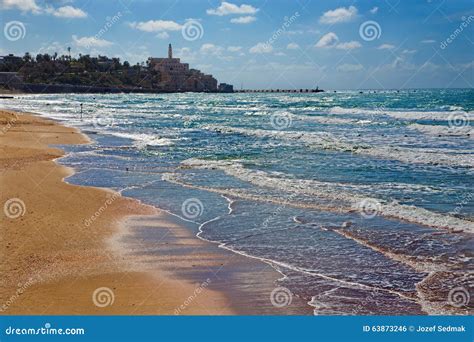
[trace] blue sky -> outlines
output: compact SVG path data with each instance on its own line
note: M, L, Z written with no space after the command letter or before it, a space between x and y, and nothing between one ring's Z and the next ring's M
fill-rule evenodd
M403 88L420 87L474 87L474 2L470 0L439 0L325 1L303 0L242 1L154 0L83 0L0 0L3 33L0 37L0 53L65 53L70 45L72 54L108 54L135 63L151 57L166 56L168 42L173 44L175 56L204 72L211 73L221 82L233 83L239 89L243 83L244 88L310 88L318 86L327 89Z

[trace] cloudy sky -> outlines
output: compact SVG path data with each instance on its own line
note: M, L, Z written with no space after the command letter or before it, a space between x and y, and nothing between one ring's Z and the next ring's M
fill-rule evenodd
M407 88L418 87L474 87L474 4L472 0L437 0L327 1L305 0L240 1L190 0L100 0L0 0L0 13L3 33L0 37L0 54L14 53L22 55L27 51L35 55L39 53L65 53L70 46L72 54L104 54L134 63L144 61L151 56L166 56L168 42L173 44L175 56L203 71L215 75L218 80L247 88L309 88L318 86L327 89Z

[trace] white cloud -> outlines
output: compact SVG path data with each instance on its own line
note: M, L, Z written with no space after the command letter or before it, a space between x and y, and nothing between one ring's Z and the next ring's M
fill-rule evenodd
M273 55L277 56L286 56L286 54L282 52L278 52Z
M378 47L377 48L377 49L382 50L390 50L395 48L395 46L391 44L382 44Z
M146 32L155 32L170 31L174 31L181 30L183 26L173 21L163 20L150 20L146 22L137 22L139 23L134 22L130 23L130 27Z
M412 50L406 49L401 52L404 54L413 54L418 51L414 49Z
M352 50L358 48L360 48L362 45L357 41L351 41L349 42L343 42L336 45L337 50L338 49L345 50Z
M79 47L89 48L94 47L107 47L113 45L113 43L109 41L103 39L99 39L92 36L90 37L80 37L80 38L75 35L72 36L72 37L75 44Z
M436 40L430 39L426 39L428 40L422 40L421 43L428 44L436 43Z
M363 66L360 64L344 64L340 65L336 68L338 71L345 72L352 72L359 71L363 69Z
M370 11L370 13L375 14L377 13L379 8L377 6L373 7Z
M221 16L236 14L240 15L245 14L250 14L252 15L257 13L258 9L250 5L243 4L239 6L228 2L223 1L220 6L215 9L209 9L205 12L210 15L214 15Z
M62 18L83 18L87 17L87 13L80 9L69 5L56 8L50 6L42 7L37 4L35 0L0 0L0 8L9 9L17 9L23 12L30 12L34 14L50 14Z
M456 70L458 70L462 72L466 71L468 69L473 68L474 70L474 60L472 61L467 63L461 64L457 64L456 66Z
M3 8L10 9L16 8L24 12L31 12L35 14L37 14L41 13L41 7L36 4L35 0L3 0L1 4Z
M334 33L332 32L330 32L321 37L321 39L316 43L315 47L320 48L325 48L334 47L337 43L339 40L338 36Z
M124 54L124 60L128 61L131 65L135 65L136 63L140 63L147 60L147 58L151 56L151 54L145 47L144 49L140 48L140 50L136 51L138 50L126 51Z
M230 21L231 23L238 24L248 24L256 21L256 17L252 16L243 16L245 17L232 18Z
M290 43L287 45L287 49L290 50L294 50L299 49L299 45L295 43Z
M168 39L170 37L168 33L165 31L161 32L156 35L157 38L161 39L165 40L163 39Z
M273 51L273 47L269 44L263 43L259 43L249 49L249 52L255 54L263 54L270 53Z
M230 46L226 49L230 52L237 52L241 51L242 47L240 46Z
M83 18L87 17L87 13L82 10L81 9L70 6L64 6L56 9L52 9L51 12L54 16L64 18Z
M338 8L334 10L330 10L326 12L321 16L320 21L321 23L328 24L332 24L346 22L350 21L356 17L358 12L357 8L353 6L351 6L347 8L343 7Z
M289 35L297 35L306 33L302 30L290 30L285 32Z
M58 53L58 55L64 55L68 53L66 45L62 43L55 41L50 43L50 42L42 44L40 48L35 52L38 54L48 54L53 55L54 53Z
M391 63L390 67L394 69L402 68L405 64L405 59L401 57L396 57L392 63Z
M175 48L174 51L173 50L175 56L179 56L181 59L186 61L187 62L195 62L197 59L197 54L188 47L184 47L182 48Z
M321 38L316 44L315 47L318 48L335 48L343 50L350 50L354 49L359 48L362 46L358 41L343 42L339 43L339 39L337 35L333 32L329 32L322 37Z
M438 65L427 61L419 67L419 70L422 71L426 71L430 72L438 70L441 67Z
M206 43L201 46L200 51L201 53L206 54L219 55L222 53L223 49L223 48L210 43Z

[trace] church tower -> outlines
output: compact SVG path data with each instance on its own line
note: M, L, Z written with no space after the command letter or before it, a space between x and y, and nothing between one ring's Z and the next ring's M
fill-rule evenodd
M170 59L174 58L172 56L172 46L173 45L169 44L168 51L168 58Z

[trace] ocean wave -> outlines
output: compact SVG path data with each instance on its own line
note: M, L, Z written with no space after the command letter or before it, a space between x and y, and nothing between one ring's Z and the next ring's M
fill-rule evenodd
M399 204L395 201L390 202L376 198L360 195L349 189L356 190L358 186L336 183L332 183L283 177L281 173L277 174L271 174L264 171L247 169L241 163L229 161L211 161L192 158L181 162L183 168L222 170L227 174L260 187L282 190L288 193L295 193L335 202L321 206L316 202L314 208L336 211L353 212L360 211L361 203L377 203L377 214L387 217L432 227L474 233L474 222L430 211L416 206ZM295 200L290 200L295 206L312 207L307 203L299 203ZM178 180L178 178L168 175L166 180Z
M173 140L168 138L164 138L153 134L139 133L130 133L110 131L107 131L103 134L107 134L122 138L131 139L134 141L134 146L141 148L148 146L170 146L174 144Z
M243 128L214 125L205 125L200 128L215 131L226 134L232 134L234 133L263 138L272 138L290 141L298 141L310 147L368 155L373 157L392 160L397 160L409 164L428 164L465 167L474 167L474 162L473 153L470 151L452 149L420 148L393 146L386 145L382 146L373 146L366 144L357 143L346 138L339 137L327 132L307 132L285 131Z
M433 120L446 121L450 119L450 116L461 115L470 120L474 120L474 112L470 111L469 112L461 110L439 111L427 111L405 110L391 110L382 107L377 109L351 108L345 108L338 106L336 106L329 109L328 113L333 115L356 114L363 114L373 116L387 115L396 119L415 120Z
M429 135L438 136L459 136L466 137L470 139L474 139L474 129L469 126L463 127L451 127L447 126L431 125L414 124L407 126L411 129L414 129L418 131Z
M366 124L370 124L374 121L369 120L365 120L351 119L334 117L318 116L308 116L306 115L302 116L298 116L294 115L290 117L293 120L299 120L315 122L322 124L345 125L349 125L358 124L362 125Z

